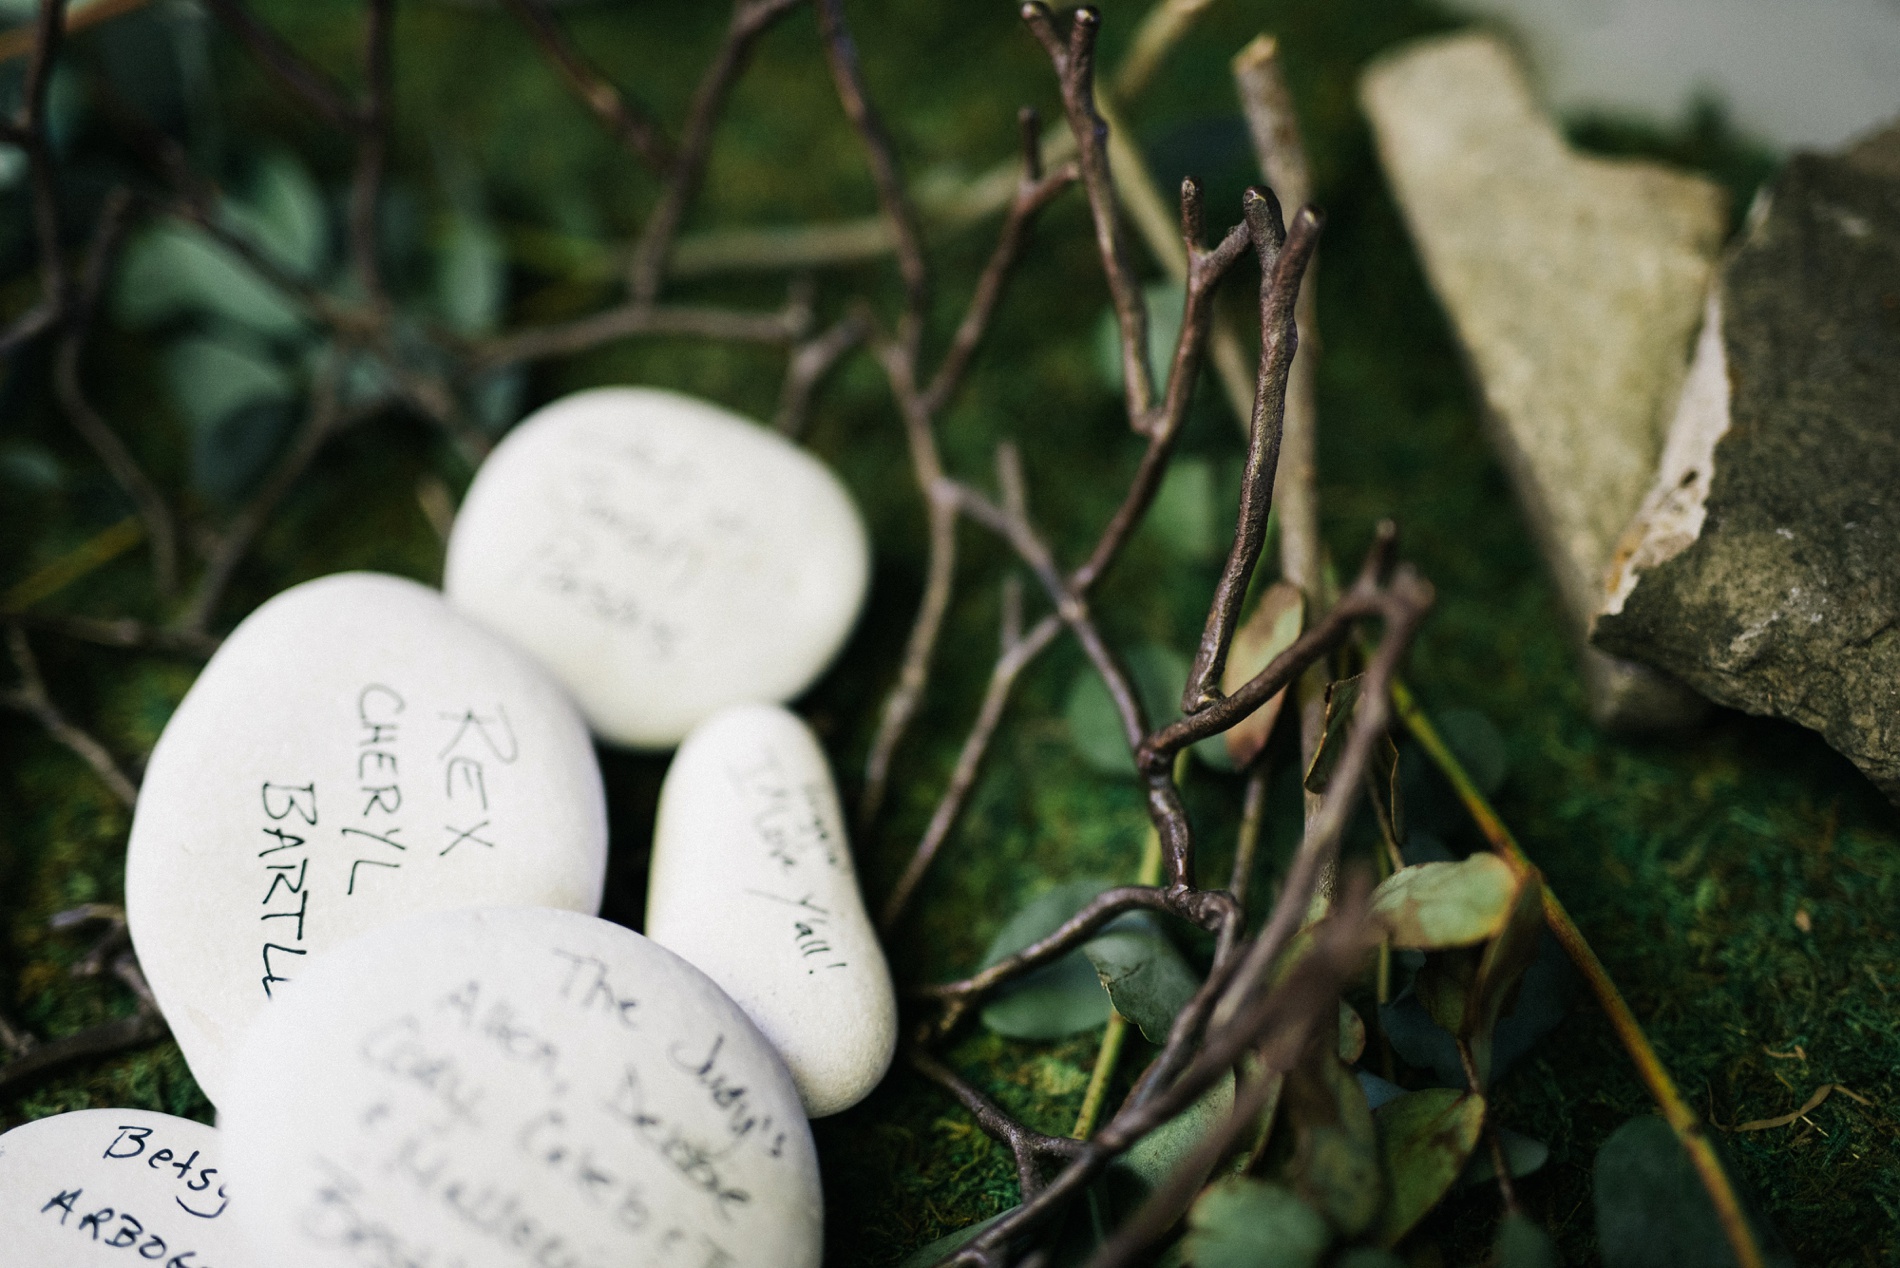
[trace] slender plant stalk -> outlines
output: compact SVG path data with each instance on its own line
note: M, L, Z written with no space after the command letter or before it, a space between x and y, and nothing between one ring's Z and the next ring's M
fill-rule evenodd
M1112 1011L1077 1121L1072 1134L1075 1139L1086 1140L1092 1134L1106 1099L1108 1088L1125 1041L1128 1023L1118 1011ZM1136 884L1146 886L1158 885L1161 876L1162 856L1158 832L1151 825L1147 831ZM1176 757L1175 778L1178 785L1184 775L1189 753L1185 750Z
M1545 923L1585 979L1645 1085L1688 1154L1710 1198L1740 1268L1761 1268L1765 1262L1754 1232L1700 1118L1690 1109L1607 970L1547 882L1542 892ZM1518 868L1528 870L1534 865L1437 731L1404 681L1394 676L1389 689L1396 714L1452 786L1494 851Z

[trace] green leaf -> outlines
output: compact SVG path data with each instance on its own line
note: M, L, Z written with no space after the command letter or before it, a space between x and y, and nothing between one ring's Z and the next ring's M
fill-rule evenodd
M1185 294L1182 285L1171 283L1155 283L1143 288L1149 319L1149 362L1157 393L1165 388L1173 351L1184 318ZM1097 367L1105 384L1118 394L1124 390L1119 329L1112 307L1104 311L1096 331L1096 353Z
M1377 1128L1361 1083L1328 1045L1313 1045L1287 1077L1282 1096L1284 1120L1292 1132L1293 1150L1277 1177L1285 1182L1302 1200L1319 1211L1346 1237L1358 1237L1379 1214L1385 1195Z
M1536 957L1544 934L1543 889L1539 876L1534 871L1522 879L1503 930L1484 947L1469 989L1461 1035L1469 1043L1481 1088L1491 1085L1493 1048L1499 1021L1506 1008L1516 1003L1519 986Z
M1548 1162L1549 1148L1543 1142L1507 1128L1498 1128L1497 1133L1509 1172L1513 1178L1529 1175L1541 1169ZM1470 1161L1456 1183L1456 1188L1463 1189L1494 1180L1496 1175L1495 1163L1488 1147L1474 1150Z
M1338 1056L1347 1066L1358 1060L1365 1050L1367 1039L1367 1033L1364 1020L1350 1004L1341 999L1339 1006Z
M996 1223L1015 1212L1020 1207L1012 1207L989 1218L946 1235L921 1247L901 1261L899 1268L931 1268Z
M329 256L330 231L322 193L308 171L294 155L279 150L262 158L246 200L227 199L220 210L225 222L260 248L274 263L307 282L316 280Z
M1384 924L1394 948L1431 950L1474 945L1498 935L1510 917L1520 888L1517 873L1500 857L1484 851L1458 862L1421 864L1402 868L1382 882L1373 894L1372 914Z
M135 326L151 325L185 316L219 317L253 333L274 338L297 335L305 326L292 299L263 279L237 256L196 228L177 221L164 221L153 225L136 235L127 246L114 291L114 313L122 323Z
M1174 1018L1199 987L1200 980L1165 933L1152 919L1143 914L1117 921L1083 947L1116 1011L1136 1026L1150 1043L1164 1043Z
M238 341L213 338L186 338L171 345L164 353L164 370L181 412L195 433L209 431L235 412L258 403L289 400L295 394L289 376L269 354Z
M981 1011L981 1019L992 1032L1015 1038L1034 1039L1057 1038L1105 1024L1111 1011L1111 1002L1085 952L1080 948L1001 989ZM986 952L983 967L989 967L1055 931L1110 885L1104 880L1076 880L1055 887L1030 902L1005 924Z
M1199 563L1216 558L1223 552L1221 507L1212 463L1204 457L1178 456L1170 465L1142 524L1142 530L1183 561Z
M1478 788L1487 798L1493 796L1502 786L1508 775L1509 757L1504 738L1494 724L1482 712L1467 708L1452 708L1434 716L1433 721L1440 734Z
M1122 731L1120 717L1106 685L1092 667L1084 667L1072 687L1063 712L1071 739L1086 765L1104 774L1131 776L1136 773L1132 755ZM1159 644L1143 644L1130 649L1124 657L1125 666L1152 728L1179 717L1179 702L1192 665L1185 656ZM1213 736L1193 746L1197 756L1220 769L1229 768L1223 737Z
M1389 1200L1373 1232L1373 1240L1387 1248L1397 1243L1449 1190L1462 1171L1479 1138L1485 1110L1484 1097L1447 1088L1428 1088L1401 1095L1374 1113L1390 1188Z
M1405 1261L1385 1249L1369 1247L1358 1247L1346 1251L1333 1262L1333 1268L1406 1268Z
M1736 1262L1717 1216L1691 1160L1668 1124L1656 1115L1641 1115L1618 1128L1599 1150L1594 1167L1594 1190L1599 1248L1605 1268L1731 1268ZM1756 1211L1748 1211L1770 1264L1789 1263ZM1743 1194L1744 1207L1753 1206ZM1733 1180L1734 1167L1725 1167Z
M1553 1241L1545 1230L1527 1216L1517 1211L1507 1211L1501 1223L1495 1246L1495 1268L1557 1268L1559 1261Z
M489 333L499 325L506 296L507 268L505 246L500 235L486 219L459 212L450 217L437 260L436 302L448 327L467 336Z
M1222 692L1232 694L1256 675L1297 640L1303 629L1304 599L1299 589L1287 581L1277 581L1264 591L1235 634L1221 680ZM1237 769L1248 766L1267 743L1287 695L1284 688L1253 713L1225 733L1223 743L1232 766Z
M1196 1268L1313 1268L1333 1238L1325 1219L1282 1186L1247 1177L1229 1177L1205 1190L1189 1212L1186 1258Z
M1232 1111L1235 1093L1235 1078L1229 1071L1194 1102L1175 1117L1141 1138L1109 1166L1109 1177L1130 1180L1137 1188L1132 1192L1117 1195L1127 1199L1119 1204L1130 1210L1155 1186L1163 1182L1203 1141L1210 1130L1224 1122Z

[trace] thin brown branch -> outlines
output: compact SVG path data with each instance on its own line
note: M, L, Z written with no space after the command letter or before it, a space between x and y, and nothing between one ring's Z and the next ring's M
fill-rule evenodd
M906 1050L907 1060L917 1071L946 1089L970 1112L984 1132L1010 1148L1016 1160L1020 1189L1027 1198L1042 1188L1042 1164L1047 1161L1063 1161L1079 1157L1085 1150L1083 1143L1071 1138L1050 1136L1027 1128L1008 1115L947 1066L919 1048L913 1047Z
M25 1054L0 1066L0 1091L7 1093L66 1064L89 1058L111 1055L127 1049L146 1046L166 1038L170 1031L161 1015L141 1010L134 1016L101 1023L75 1033L39 1043Z
M640 336L665 335L777 345L791 344L805 332L806 315L789 307L776 313L753 313L696 306L663 306L636 301L568 322L520 329L474 345L471 357L473 369L482 370L577 354L613 342Z
M1283 227L1278 202L1270 190L1256 187L1242 201L1261 269L1260 316L1261 346L1247 462L1243 479L1236 534L1217 588L1181 706L1189 714L1207 707L1219 698L1219 683L1243 601L1264 542L1266 523L1274 492L1287 380L1298 338L1293 313L1305 267L1317 244L1321 222L1314 208L1302 208L1289 227Z
M635 307L651 306L661 293L672 248L686 213L699 192L710 153L712 135L733 86L748 61L759 37L800 0L737 0L725 36L697 86L662 193L635 243L628 274L628 293Z
M675 161L671 145L643 108L629 99L576 46L544 0L502 0L506 7L520 20L546 58L553 63L576 96L597 116L621 145L644 162L654 173L665 176Z
M363 296L375 311L386 309L389 303L383 287L379 257L380 234L378 218L388 156L394 0L367 0L364 43L365 98L358 115L357 161L350 188L349 213L349 245L352 268Z
M917 218L888 134L865 86L856 44L843 14L843 0L816 0L823 47L836 92L867 156L881 212L891 226L905 298L897 328L897 342L913 359L918 353L927 308L929 277Z
M254 59L320 120L339 131L356 132L360 118L346 93L328 74L311 64L251 12L241 0L205 0L207 6Z
M1009 643L992 670L976 719L960 751L949 782L905 870L885 904L880 924L887 933L894 928L935 858L956 825L972 791L995 732L1005 712L1011 690L1023 670L1046 648L1063 628L1059 618L1051 614L1038 622L1026 635Z
M1032 0L1021 8L1022 17L1048 53L1056 70L1069 126L1077 144L1080 175L1090 206L1098 251L1116 315L1127 411L1132 428L1144 434L1150 429L1155 390L1148 357L1148 316L1139 280L1129 260L1117 210L1108 152L1108 126L1097 111L1094 96L1095 47L1101 20L1096 9L1085 7L1072 11L1067 39L1059 32L1053 12L1038 0Z
M137 786L124 772L103 744L89 733L68 720L51 698L25 633L18 624L9 624L7 630L8 645L20 682L0 695L0 704L36 719L51 737L83 760L114 795L129 809L137 801Z
M268 520L342 421L338 392L341 369L334 356L319 367L302 423L287 453L235 515L218 540L178 629L187 636L204 637L232 579Z
M854 309L817 336L798 345L789 359L773 426L782 434L795 439L801 438L808 424L811 405L818 386L846 356L864 342L871 330L870 318L862 311Z
M54 392L71 426L81 435L134 506L151 547L154 582L160 597L170 597L177 583L176 531L172 514L162 494L103 415L92 404L81 383L80 364L92 317L104 288L106 277L125 229L131 205L130 195L121 188L109 195L87 255L74 308L54 357Z
M185 656L201 660L208 658L216 650L220 640L213 637L144 623L132 618L100 618L81 616L28 612L5 612L4 619L27 629L106 647L132 649Z

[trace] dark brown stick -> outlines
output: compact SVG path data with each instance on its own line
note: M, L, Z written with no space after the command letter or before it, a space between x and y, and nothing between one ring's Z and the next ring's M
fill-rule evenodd
M713 132L734 84L747 62L758 38L800 0L737 0L725 37L696 89L660 199L652 210L634 247L628 274L628 292L635 305L652 305L657 299L664 281L668 259L686 213L701 187Z
M130 809L137 801L137 784L124 773L105 746L89 733L68 720L51 699L24 631L16 624L9 624L7 630L8 646L20 681L18 685L0 694L0 704L35 718L52 738L84 761L117 799Z
M630 100L600 70L579 51L544 0L502 0L506 7L520 20L548 60L554 64L570 88L628 151L638 157L655 173L664 176L675 162L672 147L646 111Z

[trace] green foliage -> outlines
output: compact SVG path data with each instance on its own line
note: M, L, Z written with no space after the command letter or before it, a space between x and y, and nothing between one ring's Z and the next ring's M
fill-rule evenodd
M1390 1190L1389 1198L1372 1236L1380 1245L1394 1246L1454 1185L1478 1141L1486 1107L1484 1097L1443 1088L1430 1088L1404 1094L1374 1112Z
M1737 1262L1691 1160L1667 1123L1655 1115L1642 1115L1626 1123L1610 1136L1596 1156L1594 1197L1599 1245L1605 1268L1729 1268ZM1777 1254L1774 1237L1765 1235L1756 1217L1757 1232L1773 1264L1789 1263L1784 1255Z
M1549 1235L1531 1219L1519 1212L1509 1210L1501 1221L1495 1249L1497 1268L1557 1268L1558 1261L1555 1247Z
M1459 862L1434 862L1401 868L1379 885L1372 898L1373 913L1385 924L1393 947L1417 950L1437 950L1475 945L1496 936L1505 926L1519 887L1511 866L1495 855L1481 852Z
M1200 977L1190 968L1163 930L1147 914L1138 914L1117 922L1084 945L1084 950L1117 1012L1137 1027L1146 1039L1157 1044L1164 1042L1174 1018L1200 985Z
M1663 1060L1723 1123L1775 1115L1819 1082L1839 1081L1881 1106L1900 1104L1900 948L1889 916L1900 894L1900 825L1890 807L1815 735L1719 712L1701 731L1664 741L1608 736L1590 724L1557 600L1481 428L1458 355L1386 191L1352 91L1364 60L1404 38L1446 28L1437 8L1412 0L1214 5L1129 115L1163 186L1192 169L1211 189L1210 224L1231 221L1240 188L1256 176L1240 144L1223 151L1184 139L1238 124L1230 112L1227 59L1262 28L1284 49L1327 218L1318 278L1323 529L1343 569L1381 515L1402 528L1439 601L1406 671L1466 762L1486 770L1446 716L1477 708L1503 740L1500 806L1650 1028ZM609 300L624 233L651 204L652 182L592 123L499 10L399 4L397 139L391 181L411 209L418 248L395 263L402 301L419 320L457 310L445 298L452 216L480 207L506 251L505 324L575 315ZM1025 895L1076 876L1132 877L1145 829L1133 780L1095 773L1069 743L1063 710L1081 658L1054 649L1023 681L968 815L927 882L912 919L890 946L904 982L965 973ZM1037 515L1072 562L1110 511L1140 449L1096 369L1096 330L1104 302L1086 216L1073 196L1057 202L1041 225L945 436L951 466L980 478L996 439L1011 434L1023 445ZM21 717L0 718L0 1006L44 1038L130 1011L117 984L66 975L83 946L44 927L52 912L120 894L126 816L77 761ZM828 1264L884 1265L1014 1202L1014 1167L940 1092L899 1068L864 1106L815 1124L826 1181ZM1014 109L1056 104L1046 60L1006 13L852 0L870 75L909 173L958 180L1014 153ZM1648 1101L1595 1010L1568 1011L1536 960L1497 1029L1496 1115L1549 1143L1551 1161L1520 1188L1566 1263L1595 1262L1589 1162L1605 1139ZM812 447L840 471L863 506L877 549L877 580L860 634L801 708L819 724L848 793L921 586L922 520L880 376L865 358L846 364L814 419ZM869 213L870 185L799 15L760 46L754 77L741 86L689 230L830 219ZM441 547L416 502L423 477L454 492L469 473L436 441L399 421L352 430L288 501L221 621L226 626L277 588L341 567L376 567L434 581ZM1837 1095L1797 1126L1733 1137L1734 1170L1761 1193L1803 1264L1853 1266L1900 1256L1899 1150L1880 1113ZM271 326L280 299L224 259L161 268L153 286L118 286L87 374L106 412L171 492L185 488L192 437L164 402L164 344L235 323L288 346L281 363L301 383L303 331ZM128 513L94 460L29 375L14 375L0 411L0 555L10 584L67 553ZM967 723L995 647L995 591L1006 563L979 535L885 824L854 841L867 894L877 900L926 822ZM769 416L779 383L775 352L673 339L620 346L493 385L495 427L571 388L643 381ZM719 6L576 5L562 11L577 39L616 81L675 124L727 13ZM302 154L335 222L348 155L228 47L211 47L225 187L251 199L266 155ZM190 681L193 667L35 638L57 696L119 755L146 748ZM1142 533L1096 597L1116 649L1193 646L1212 582L1165 534ZM1096 1035L1020 1043L974 1027L949 1055L979 1089L1041 1130L1064 1133L1095 1055ZM0 1124L88 1105L144 1105L209 1120L210 1110L171 1044L80 1066L0 1098ZM603 752L613 835L606 915L636 925L661 762ZM1450 1195L1411 1234L1420 1262L1477 1263L1494 1247L1498 1200L1488 1184ZM300 49L347 74L358 49L359 6L342 0L259 0L256 7ZM48 602L47 611L161 617L136 551ZM1730 130L1640 129L1611 143L1584 127L1572 133L1599 148L1671 154L1720 173L1739 155L1767 165ZM990 245L991 226L927 233L939 283L934 332L954 321ZM1197 770L1187 784L1207 878L1223 874L1239 797L1228 777ZM1429 833L1452 858L1478 845L1468 821L1428 774L1406 788L1407 845ZM1183 455L1211 462L1217 496L1240 450L1226 409L1204 383ZM87 71L54 76L62 153L91 155ZM1269 802L1260 876L1263 893L1298 828L1298 778L1283 780ZM1514 1019L1555 999L1556 1035L1505 1072L1501 1049ZM783 297L781 278L683 283L685 302L757 302ZM880 265L820 283L821 309L869 290L882 302L892 272ZM463 146L480 199L436 196L445 148ZM1112 66L1146 4L1106 5L1104 67ZM124 26L172 7L114 20L75 38L72 57L94 60ZM1447 1076L1399 1049L1392 1074L1407 1085ZM154 310L118 313L124 289ZM9 256L9 304L26 292Z
M1313 1268L1333 1238L1324 1218L1282 1186L1246 1177L1234 1177L1221 1181L1206 1191L1190 1211L1186 1258L1195 1268Z
M1111 1011L1110 999L1086 953L1080 948L1013 982L995 994L980 1012L984 1024L995 1033L1021 1039L1052 1039L1105 1024ZM1056 886L1025 906L999 931L985 955L983 968L1005 959L1055 931L1110 885L1106 882L1084 880Z

